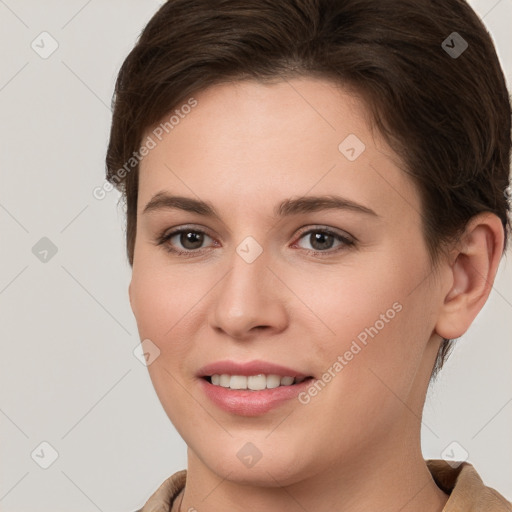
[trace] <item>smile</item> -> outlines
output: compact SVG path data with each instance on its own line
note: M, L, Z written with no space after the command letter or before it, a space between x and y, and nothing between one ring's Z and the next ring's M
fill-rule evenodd
M260 374L247 376L243 375L214 374L205 378L207 381L216 386L220 386L224 388L229 388L233 390L249 390L258 391L277 388L281 386L289 386L301 383L307 377L302 377L282 376L274 374Z

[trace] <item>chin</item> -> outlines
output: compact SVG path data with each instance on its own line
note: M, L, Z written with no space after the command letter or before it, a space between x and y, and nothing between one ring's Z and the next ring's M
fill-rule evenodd
M314 459L309 462L306 458L297 459L297 455L303 448L299 446L273 446L267 439L266 446L259 451L255 447L258 441L252 445L248 442L230 439L230 442L214 449L210 446L199 447L199 453L195 451L196 455L206 467L220 478L240 484L253 485L267 487L277 487L294 484L309 476Z

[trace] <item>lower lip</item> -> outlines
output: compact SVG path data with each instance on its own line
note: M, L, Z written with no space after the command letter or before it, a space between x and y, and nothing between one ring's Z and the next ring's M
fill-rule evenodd
M213 385L204 378L200 378L200 384L204 392L212 402L225 411L242 416L255 416L263 414L281 405L287 401L296 398L298 394L311 384L313 378L308 378L300 383L292 385L257 391L243 390L234 390L217 385Z

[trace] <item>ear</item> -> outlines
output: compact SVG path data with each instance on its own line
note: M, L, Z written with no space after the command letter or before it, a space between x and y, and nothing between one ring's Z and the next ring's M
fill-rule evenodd
M500 219L494 213L484 212L473 217L469 222L457 248L452 254L454 255L449 273L452 280L452 285L445 297L435 328L435 332L444 338L453 339L461 336L466 332L486 301L492 288L503 250L504 240L504 230Z

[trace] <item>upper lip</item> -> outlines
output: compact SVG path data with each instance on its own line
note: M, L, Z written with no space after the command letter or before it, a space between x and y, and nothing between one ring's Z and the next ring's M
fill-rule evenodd
M217 374L223 374L247 376L256 375L260 374L296 377L307 377L308 375L288 367L261 360L254 360L246 362L238 362L230 360L224 360L211 363L201 367L198 371L198 377L205 377Z

